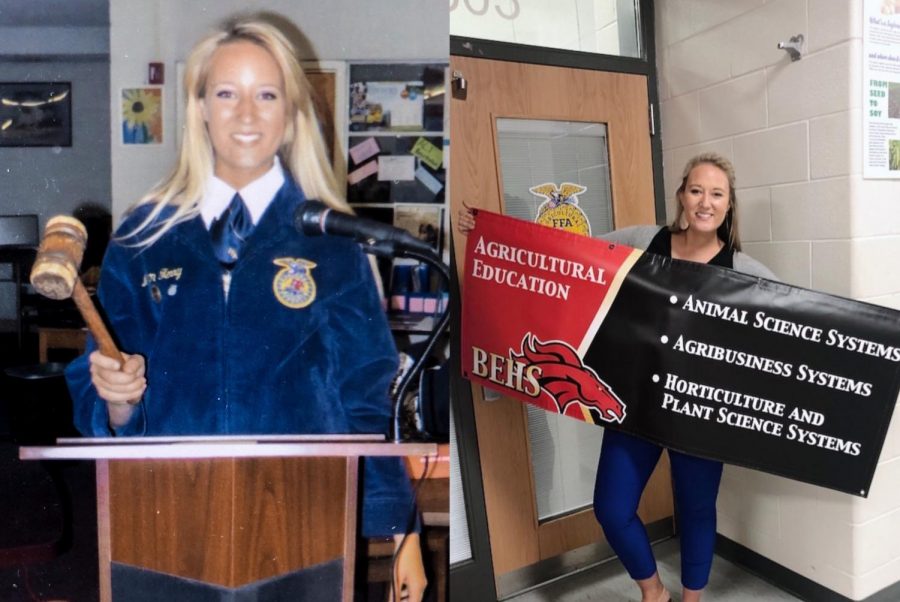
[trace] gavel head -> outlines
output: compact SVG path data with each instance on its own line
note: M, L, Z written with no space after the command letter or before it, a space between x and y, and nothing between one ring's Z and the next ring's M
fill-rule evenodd
M87 232L85 226L76 218L65 216L54 216L48 220L30 276L30 281L37 292L52 299L64 299L71 296L87 242Z

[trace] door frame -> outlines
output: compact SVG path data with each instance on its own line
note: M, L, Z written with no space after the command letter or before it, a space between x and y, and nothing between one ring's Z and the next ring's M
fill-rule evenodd
M456 36L450 35L450 55L533 64L642 75L647 77L649 102L651 109L651 156L656 222L662 225L666 218L666 193L664 189L658 83L656 63L655 29L653 0L638 0L640 30L644 53L642 58L613 56ZM496 581L491 556L474 414L469 383L462 379L458 366L458 352L451 354L457 363L451 382L451 409L456 427L458 450L472 554L471 560L450 567L451 591L460 591L460 599L497 600ZM455 266L451 268L457 300L459 292ZM459 350L458 328L454 328L454 349ZM453 324L460 324L458 307ZM451 263L455 254L451 249Z
M497 600L497 595L490 544L487 527L487 520L477 439L471 384L462 378L460 353L450 353L451 380L450 385L452 402L450 410L453 414L460 474L463 484L463 495L470 541L470 559L450 567L450 589L456 600ZM459 281L456 267L455 254L451 251L450 256L451 290L451 323L460 325L461 311ZM454 328L451 337L451 349L460 350L460 328ZM459 428L460 424L467 424L466 429ZM453 235L451 231L451 250L453 242Z
M653 170L654 197L657 223L663 223L666 217L665 206L666 193L664 189L658 82L656 63L655 30L653 0L639 0L638 7L641 35L644 45L644 58L601 55L584 52L456 36L450 35L450 55L506 61L529 64L565 67L601 71L642 75L647 76L648 86L648 99L653 112L653 120L651 126L651 158Z

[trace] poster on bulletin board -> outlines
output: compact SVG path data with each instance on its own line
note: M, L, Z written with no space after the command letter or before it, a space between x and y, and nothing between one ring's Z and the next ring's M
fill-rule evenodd
M864 0L863 52L863 139L864 177L875 179L900 179L900 0Z

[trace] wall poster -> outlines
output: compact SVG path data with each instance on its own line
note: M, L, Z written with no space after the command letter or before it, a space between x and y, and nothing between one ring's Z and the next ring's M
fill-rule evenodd
M900 179L900 4L892 0L864 0L863 52L863 138L864 178Z
M122 88L121 95L122 127L122 144L161 144L163 136L162 103L162 87L157 87Z

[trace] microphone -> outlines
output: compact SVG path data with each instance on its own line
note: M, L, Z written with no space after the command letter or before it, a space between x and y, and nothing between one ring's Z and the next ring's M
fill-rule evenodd
M319 201L310 200L297 207L294 216L294 225L296 230L311 236L327 234L350 237L367 246L384 246L378 243L385 243L388 247L407 250L432 255L436 252L428 242L418 239L407 231L384 223L335 210Z

